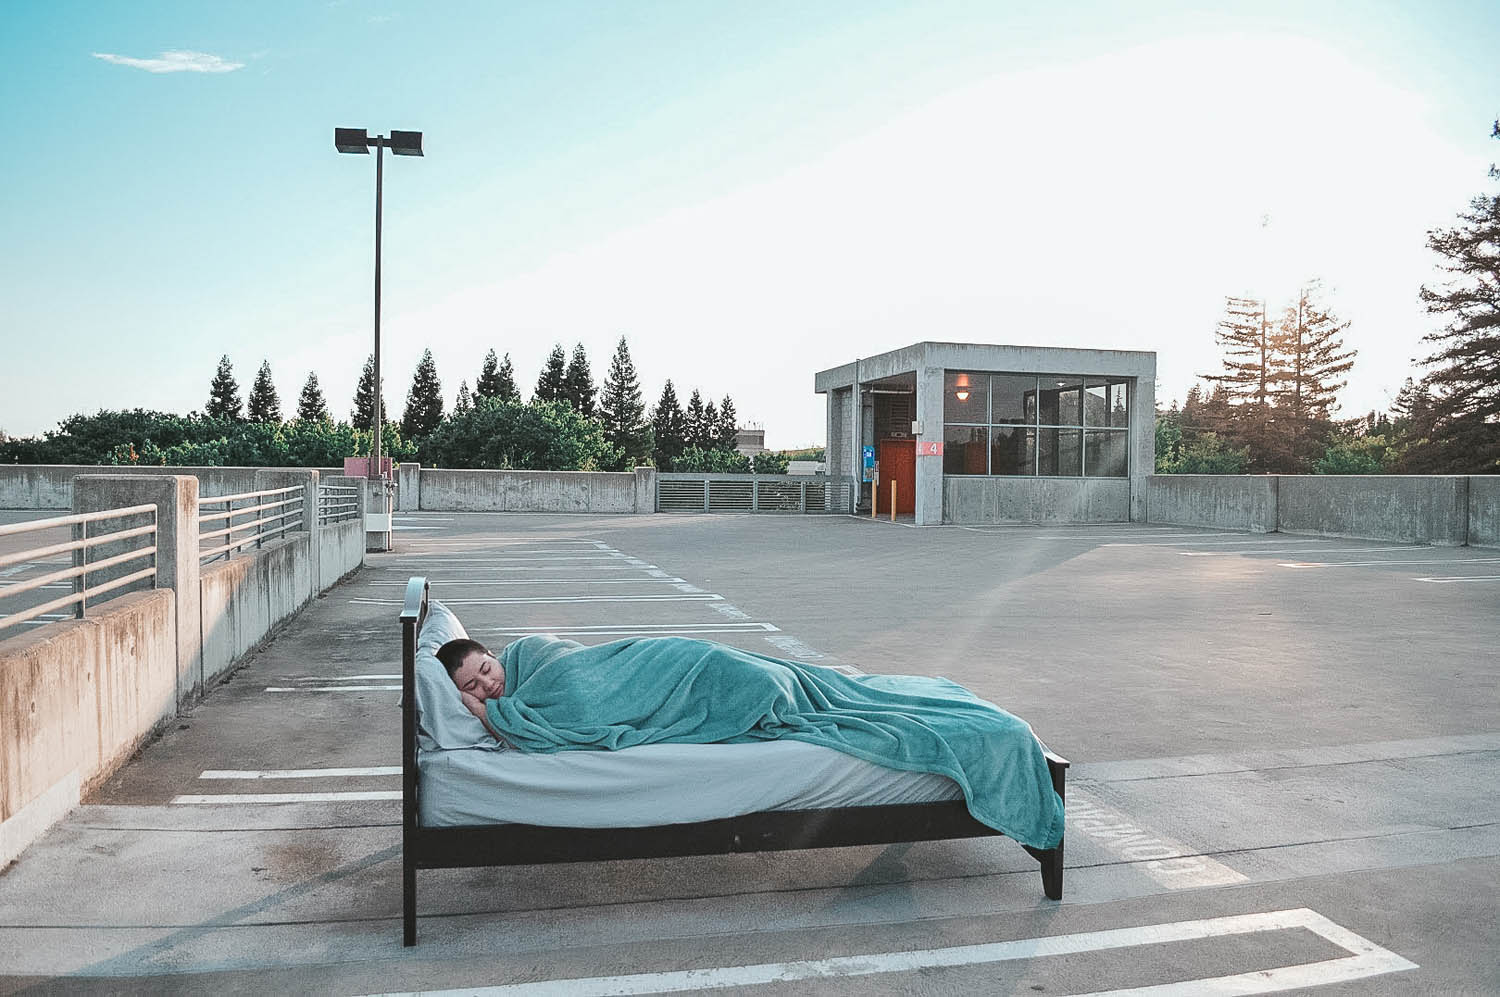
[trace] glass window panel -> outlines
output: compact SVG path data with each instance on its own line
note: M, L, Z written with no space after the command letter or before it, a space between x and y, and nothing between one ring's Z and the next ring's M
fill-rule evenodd
M984 424L988 422L988 375L962 371L946 371L945 376L944 405L944 423L967 423Z
M990 377L992 406L991 411L991 421L998 424L1009 423L1024 423L1035 424L1036 408L1036 378L1032 376L1000 374Z
M1128 473L1128 433L1124 430L1086 430L1085 435L1085 475L1092 476L1125 477Z
M1065 476L1079 476L1082 472L1082 429L1050 429L1044 428L1039 430L1039 439L1038 443L1039 461L1038 473L1042 475Z
M1127 381L1113 381L1108 386L1108 421L1102 424L1107 426L1123 428L1128 426L1129 405L1128 392L1129 386Z
M1040 423L1046 425L1082 426L1083 382L1081 378L1043 377L1039 379Z
M1108 385L1104 381L1092 378L1087 380L1084 393L1084 426L1107 426L1108 399L1107 394Z
M996 475L1035 475L1036 429L1016 427L995 427L991 429L990 473Z
M946 425L944 431L943 473L951 475L983 475L987 473L987 428L978 426L964 426Z

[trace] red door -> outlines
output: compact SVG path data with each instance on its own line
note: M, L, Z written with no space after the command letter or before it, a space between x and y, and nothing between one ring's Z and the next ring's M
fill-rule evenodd
M915 440L881 440L878 449L880 479L875 504L876 512L889 515L891 510L890 499L891 481L897 482L896 510L898 514L914 514L915 502Z

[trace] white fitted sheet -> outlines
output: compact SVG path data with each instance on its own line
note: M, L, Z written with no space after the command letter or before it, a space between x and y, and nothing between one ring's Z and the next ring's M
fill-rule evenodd
M790 739L743 744L651 744L615 751L567 751L545 754L475 749L427 750L419 753L419 819L424 826L518 823L566 827L634 827L708 820L761 811L928 802L962 798L958 785L946 776L889 769L822 746Z

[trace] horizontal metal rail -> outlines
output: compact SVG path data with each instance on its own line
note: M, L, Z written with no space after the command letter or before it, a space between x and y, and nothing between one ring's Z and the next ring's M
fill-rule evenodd
M71 594L0 617L0 629L24 623L71 605L77 618L84 618L89 599L145 579L154 579L157 572L157 508L154 503L62 516L0 527L0 536L14 536L71 526L75 538L67 542L50 544L0 556L0 567L49 558L61 553L72 553L75 562L72 567L16 581L0 588L0 598L7 599L41 589L62 581L73 581L74 590ZM100 546L150 536L150 544L96 561L89 561L89 551ZM90 535L91 524L147 514L153 519L149 525ZM89 584L89 576L101 571L144 559L150 561L146 567L97 584Z
M222 504L228 502L241 501L275 495L284 495L294 491L302 491L304 486L300 485L296 485L283 488L255 491L226 496L200 497L199 506Z
M294 485L281 488L259 490L231 495L199 498L199 558L201 563L222 555L226 557L252 543L257 547L263 546L265 540L281 536L303 525L302 510L304 485ZM202 549L201 542L228 536L228 542L212 548ZM236 523L234 518L254 515L268 510L280 510L272 514ZM221 529L204 531L202 525L217 522L225 523ZM205 506L226 506L222 511L203 511ZM237 508L232 504L238 501L255 503ZM274 527L264 528L268 523L276 523ZM272 501L255 501L268 498Z
M359 498L360 488L356 486L329 485L320 487L318 498L318 515L320 525L347 521L357 518L360 505Z
M270 522L277 522L296 517L296 525L301 525L301 511L299 510L275 514L240 523L216 531L201 531L198 536L201 541L245 531ZM265 532L272 533L283 532L279 527ZM235 515L239 514L242 510L235 510ZM224 517L213 517L216 519Z

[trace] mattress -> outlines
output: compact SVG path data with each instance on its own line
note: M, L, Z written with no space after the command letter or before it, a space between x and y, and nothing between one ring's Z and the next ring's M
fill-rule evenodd
M741 744L651 744L615 751L570 751L542 754L476 749L431 750L419 752L419 822L424 826L518 823L565 827L633 827L702 821L768 810L797 810L942 801L962 798L957 784L943 775L892 770L825 747L791 739Z

